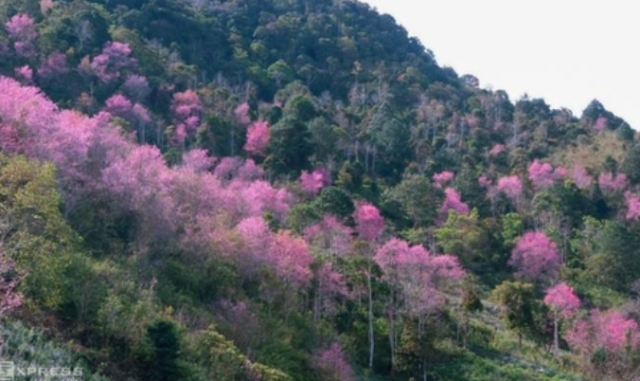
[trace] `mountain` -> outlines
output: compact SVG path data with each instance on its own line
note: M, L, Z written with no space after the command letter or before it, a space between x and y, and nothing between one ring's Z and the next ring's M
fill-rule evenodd
M86 380L303 380L630 380L640 372L639 286L640 148L635 131L595 99L578 118L565 109L553 109L542 99L510 99L506 91L479 89L477 79L438 65L434 55L387 15L381 15L362 2L342 0L110 0L106 1L6 0L0 4L0 222L1 358L22 368L64 369Z

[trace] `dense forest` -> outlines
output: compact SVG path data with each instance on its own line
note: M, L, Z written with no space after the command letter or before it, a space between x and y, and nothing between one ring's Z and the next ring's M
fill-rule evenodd
M511 99L505 91L479 88L477 77L437 65L435 56L389 16L355 0L4 0L0 1L0 357L21 367L72 369L74 375L50 379L157 381L429 381L640 381L640 141L634 129L594 99L578 117L566 109L553 109L542 99Z

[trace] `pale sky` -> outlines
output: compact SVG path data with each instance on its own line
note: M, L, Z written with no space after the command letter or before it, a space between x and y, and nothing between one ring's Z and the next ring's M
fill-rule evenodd
M452 67L459 75L472 74L479 78L481 88L505 89L513 102L526 93L532 98L542 98L554 108L567 107L578 117L593 98L597 99L610 111L623 118L635 129L640 129L640 24L638 6L631 0L555 0L518 1L510 0L361 0L377 8L380 13L388 13L413 36L417 37L425 47L433 52L439 65Z

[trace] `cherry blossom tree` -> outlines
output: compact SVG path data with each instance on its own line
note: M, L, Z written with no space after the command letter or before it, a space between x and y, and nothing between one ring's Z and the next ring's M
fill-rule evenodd
M317 168L310 173L307 171L302 171L300 178L301 183L301 187L304 192L310 195L314 195L318 193L322 188L331 184L331 180L329 175L326 169L322 168Z
M201 102L197 94L191 90L186 90L188 91L175 93L172 100L171 109L175 128L174 135L174 140L179 144L184 144L186 138L193 135L196 131L200 123L201 118L202 106Z
M173 214L175 207L174 200L170 194L170 188L175 175L166 165L161 153L157 147L147 146L137 146L129 153L123 157L115 159L102 173L102 179L105 189L113 198L112 202L120 207L122 213L133 213L138 216L139 223L138 232L138 243L143 251L150 244L156 245L165 243L174 236L176 226Z
M579 165L575 165L573 169L572 174L572 178L574 182L578 188L584 190L588 189L591 185L593 180L584 167Z
M239 124L244 125L248 125L251 123L251 119L249 113L250 107L248 103L247 102L243 102L234 109L234 115L235 121Z
M368 305L368 328L369 350L369 368L373 369L374 352L375 348L373 318L373 302L372 279L372 262L371 258L374 252L375 244L379 237L384 227L384 221L378 209L374 206L363 202L358 204L354 213L354 219L356 223L356 231L361 239L368 243L369 248L368 253L368 266L366 270Z
M544 280L556 277L560 263L560 259L558 253L557 245L543 233L530 231L519 238L508 262L510 266L515 267L518 271L518 275L524 277L535 280Z
M483 175L478 178L478 183L481 187L486 188L490 187L492 183L492 181L488 176L484 175Z
M514 202L518 202L522 193L523 189L521 180L515 175L510 176L506 176L499 179L496 187L497 191L504 193L508 197Z
M444 171L434 175L432 179L436 187L441 188L442 188L453 180L455 176L453 172L449 171Z
M128 44L119 42L108 42L104 47L101 53L92 59L90 65L93 74L95 74L99 80L105 83L110 83L120 78L124 69L132 69L137 65L137 61L131 57L131 49Z
M560 318L568 318L576 313L580 306L580 299L575 294L573 288L568 285L564 282L562 282L548 289L547 290L543 302L550 307L553 312L554 320L554 345L556 354L559 354L559 333L558 327Z
M339 222L337 218L331 215L325 215L321 221L305 228L303 232L303 236L313 247L326 254L330 257L332 262L337 257L348 250L352 241L352 229Z
M35 26L34 20L28 15L24 13L20 13L13 16L5 25L5 27L13 43L14 50L18 56L28 58L35 55L35 41L38 36Z
M625 192L625 197L627 205L627 211L625 217L627 219L637 219L640 215L640 198L629 191Z
M615 193L627 188L628 184L627 178L624 173L619 173L615 175L609 172L602 172L598 177L598 182L600 187L603 192L608 193Z
M541 163L537 158L529 165L528 172L529 179L533 185L536 190L540 190L548 187L553 185L555 177L553 168L550 164L546 163Z
M625 316L622 312L615 310L604 311L592 310L588 317L576 320L573 326L567 333L565 337L572 350L581 357L583 366L591 375L594 380L614 379L619 380L630 380L637 376L639 367L638 361L633 359L640 351L640 330L636 321Z
M505 146L501 144L495 144L489 152L489 155L492 156L497 156L505 151Z
M608 124L607 118L601 116L597 118L592 127L593 127L594 130L598 131L602 131L606 129Z
M326 314L334 314L337 310L335 300L341 298L345 298L350 296L350 292L345 279L343 275L335 269L331 262L325 262L320 264L316 271L314 271L314 299L313 301L314 321L317 322Z
M33 70L27 65L20 67L14 69L14 74L17 79L23 84L28 85L32 83L33 81Z
M308 245L302 238L292 236L289 232L283 231L276 234L267 254L275 266L275 270L284 283L296 290L301 290L308 286L312 276L311 268L310 267L313 261Z
M128 76L121 88L124 93L131 99L137 102L143 102L147 98L151 91L147 78L141 75L133 74Z
M47 56L37 69L37 73L40 83L47 83L54 80L67 73L69 70L67 63L66 56L58 51L55 51Z
M248 127L246 141L244 149L251 154L259 156L259 155L263 155L269 143L270 138L270 134L269 125L266 121L258 121L253 123Z
M327 348L316 352L313 359L313 366L319 373L324 381L355 381L356 377L351 366L349 364L342 348L339 343L334 342Z
M356 230L360 237L366 241L373 243L375 242L381 233L384 227L384 221L378 209L373 205L366 203L359 203L354 213L354 217L356 224Z
M409 317L418 318L420 326L422 324L424 316L434 312L444 301L443 292L452 288L455 283L463 278L465 274L456 257L449 255L433 255L421 245L409 246L407 242L394 237L377 249L373 258L376 263L383 271L383 279L392 287L388 302L389 340L393 365L395 365L395 324L397 314L401 310ZM419 332L423 332L420 327Z
M568 171L565 166L559 165L554 169L553 176L555 181L564 181L568 176Z
M445 199L440 209L440 221L445 222L449 214L450 210L452 210L459 214L464 215L469 215L469 208L466 203L462 202L460 194L456 190L452 188L445 188Z
M198 149L193 149L183 154L181 168L191 171L195 173L203 173L211 171L215 163L216 159L209 156L208 155L206 150Z

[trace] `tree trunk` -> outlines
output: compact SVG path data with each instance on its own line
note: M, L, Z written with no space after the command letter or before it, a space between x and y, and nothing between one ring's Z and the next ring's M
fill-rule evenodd
M373 316L373 311L372 288L371 269L371 265L369 265L369 270L367 275L368 295L368 327L369 349L369 367L372 371L373 367L374 353L375 346L374 339Z
M558 323L558 316L557 311L554 311L554 349L556 357L559 353L559 342Z
M391 300L388 309L389 332L388 330L391 358L391 371L393 375L395 372L396 361L395 350L395 324L394 301L394 297L392 292Z

